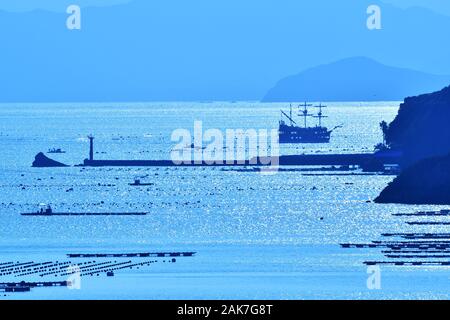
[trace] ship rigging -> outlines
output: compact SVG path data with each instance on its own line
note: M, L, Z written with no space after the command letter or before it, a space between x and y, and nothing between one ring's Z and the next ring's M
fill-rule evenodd
M342 126L338 126L329 131L327 127L322 126L322 119L328 117L323 114L323 108L328 107L321 104L313 106L319 110L317 114L310 114L308 108L314 105L306 103L299 105L299 116L303 117L303 127L299 126L293 118L292 103L290 106L289 116L281 109L282 118L279 123L279 143L330 143L331 133ZM318 118L318 125L312 127L308 127L307 120L308 117ZM288 120L287 124L284 118Z

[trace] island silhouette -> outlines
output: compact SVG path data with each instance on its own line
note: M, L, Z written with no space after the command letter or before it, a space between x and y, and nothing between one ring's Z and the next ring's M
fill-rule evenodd
M437 75L401 68L387 66L367 57L352 57L335 62L308 69L296 75L287 77L279 81L267 94L263 99L264 102L316 101L393 101L402 100L404 97L437 90L450 83L450 76Z

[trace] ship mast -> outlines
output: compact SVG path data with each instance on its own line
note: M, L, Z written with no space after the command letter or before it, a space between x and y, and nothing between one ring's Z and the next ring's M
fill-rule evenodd
M304 118L304 127L307 128L307 117L310 116L311 116L308 112L308 107L312 106L312 104L307 104L306 102L303 104L299 105L299 109L301 107L303 107L302 114L302 115Z
M317 116L313 116L313 117L318 118L319 123L319 127L322 127L322 119L328 117L323 115L322 108L328 107L326 105L322 105L321 103L317 106L314 107L319 108L319 112L318 112Z
M282 115L284 115L290 122L291 128L294 124L297 125L295 121L292 118L292 109L291 107L290 116L286 114L283 110L280 110Z
M293 126L293 122L294 122L292 119L292 104L290 104L290 114L289 118L291 126Z

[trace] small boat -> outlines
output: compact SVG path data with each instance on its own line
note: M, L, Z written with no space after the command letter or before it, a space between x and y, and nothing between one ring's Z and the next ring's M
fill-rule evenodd
M39 211L28 213L21 213L22 216L140 216L147 215L147 213L141 212L96 212L98 213L92 212L77 212L79 213L71 212L54 212L49 204L45 209L42 206Z
M47 153L54 154L62 154L67 152L64 151L60 148L51 148L53 149L49 149Z
M134 182L133 183L129 183L130 186L151 186L155 184L153 183L142 183L140 178L135 178Z

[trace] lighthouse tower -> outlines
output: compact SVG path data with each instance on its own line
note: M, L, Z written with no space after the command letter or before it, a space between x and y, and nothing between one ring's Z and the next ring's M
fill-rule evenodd
M94 137L91 135L89 135L88 138L90 142L90 143L89 160L92 161L94 160L94 156L93 143Z

